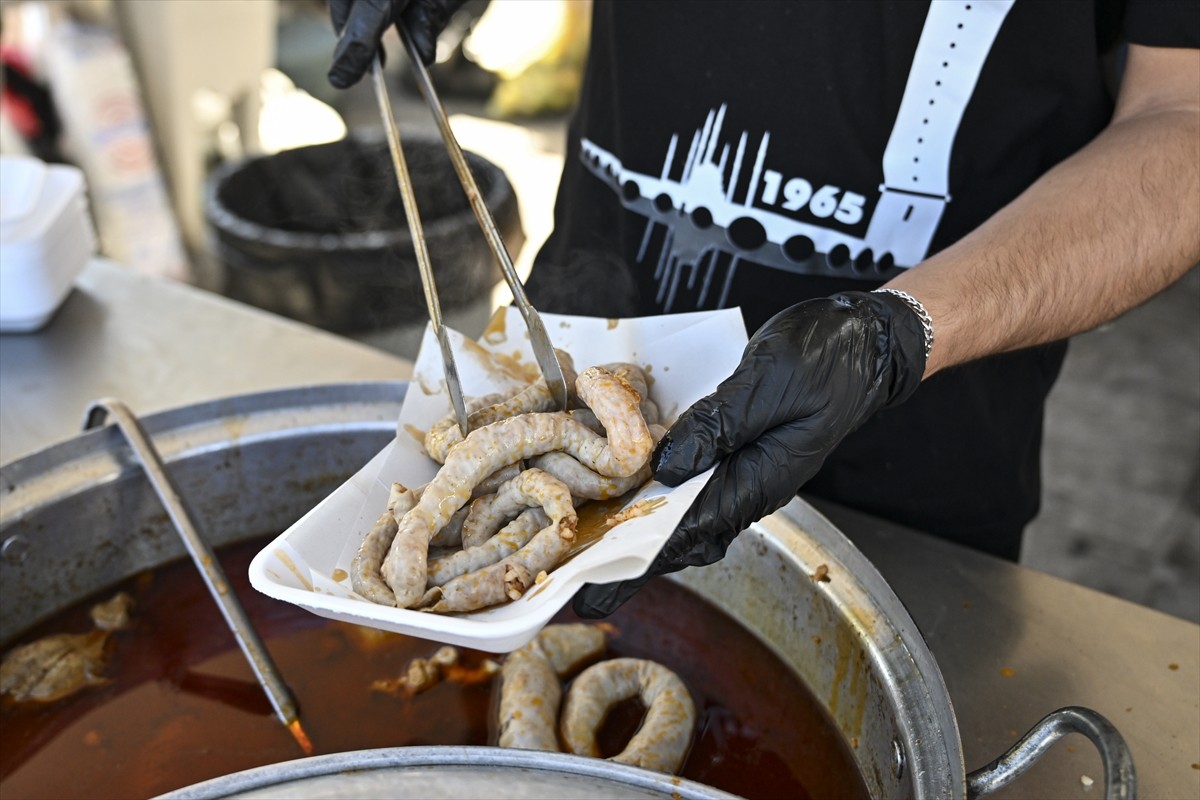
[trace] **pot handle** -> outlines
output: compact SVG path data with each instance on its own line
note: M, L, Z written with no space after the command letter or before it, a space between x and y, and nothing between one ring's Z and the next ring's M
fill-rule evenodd
M1136 775L1132 756L1122 736L1108 720L1097 712L1081 707L1066 707L1049 714L1038 723L1004 754L989 764L967 775L967 797L972 800L997 791L1025 772L1058 740L1073 732L1086 735L1099 750L1105 773L1105 800L1133 800L1136 796Z

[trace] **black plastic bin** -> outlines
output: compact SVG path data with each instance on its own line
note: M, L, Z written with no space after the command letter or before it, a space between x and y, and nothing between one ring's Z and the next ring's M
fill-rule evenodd
M295 149L224 165L209 178L205 209L210 228L213 254L222 267L223 292L231 298L332 331L349 333L412 324L428 318L413 246L385 139L356 136L332 143ZM404 148L443 308L448 311L472 302L489 292L502 277L439 138L406 135ZM502 170L485 158L468 152L468 162L514 259L524 239L514 190Z

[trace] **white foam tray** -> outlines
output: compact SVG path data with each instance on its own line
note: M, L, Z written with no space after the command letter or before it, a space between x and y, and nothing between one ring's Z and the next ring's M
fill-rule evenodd
M642 575L707 479L707 473L671 489L651 480L628 503L662 497L653 512L613 527L599 541L550 573L550 578L515 602L468 614L442 615L378 605L362 598L352 591L348 574L357 547L384 509L393 480L414 488L433 478L438 465L425 455L418 438L449 411L436 340L427 329L399 421L397 437L342 486L262 550L250 564L250 581L257 590L325 617L490 652L508 652L526 643L566 604L583 583L604 583ZM571 353L578 367L630 360L647 368L652 379L651 394L668 420L715 388L737 365L747 340L740 312L731 310L620 320L543 315L554 345ZM478 344L451 331L457 364L466 395L477 396L522 383L534 361L522 319L512 308L502 311Z

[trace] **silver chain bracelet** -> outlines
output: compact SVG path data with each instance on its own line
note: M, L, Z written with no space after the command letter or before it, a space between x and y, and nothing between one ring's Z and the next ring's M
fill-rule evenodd
M891 294L901 299L916 313L922 324L924 339L924 353L927 360L930 356L933 344L934 336L933 320L921 302L907 292L892 288L880 288L872 291L876 293L886 293Z

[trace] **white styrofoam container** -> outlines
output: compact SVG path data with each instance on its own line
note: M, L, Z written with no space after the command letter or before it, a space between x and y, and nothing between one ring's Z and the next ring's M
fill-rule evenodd
M362 540L385 507L393 480L415 488L433 479L438 467L411 432L425 430L449 411L441 353L431 326L427 327L399 419L396 437L346 482L258 553L249 566L250 583L258 591L328 618L494 653L509 652L528 642L560 610L584 583L606 583L642 575L707 481L707 472L671 489L652 480L636 492L626 505L652 501L653 512L633 517L610 529L592 545L552 570L546 580L514 602L463 614L445 615L372 603L354 592L349 570ZM738 308L617 320L549 314L541 315L555 346L571 354L577 367L628 360L642 365L653 378L653 396L665 422L711 391L736 367L748 338ZM524 373L511 365L536 363L520 311L511 306L500 311L481 339L469 345L460 333L448 329L464 393L476 397L521 386Z
M22 156L1 156L0 161L0 332L29 332L38 330L47 323L69 293L77 277L95 250L95 236L88 213L84 178L80 169L65 165L48 165L36 159Z

